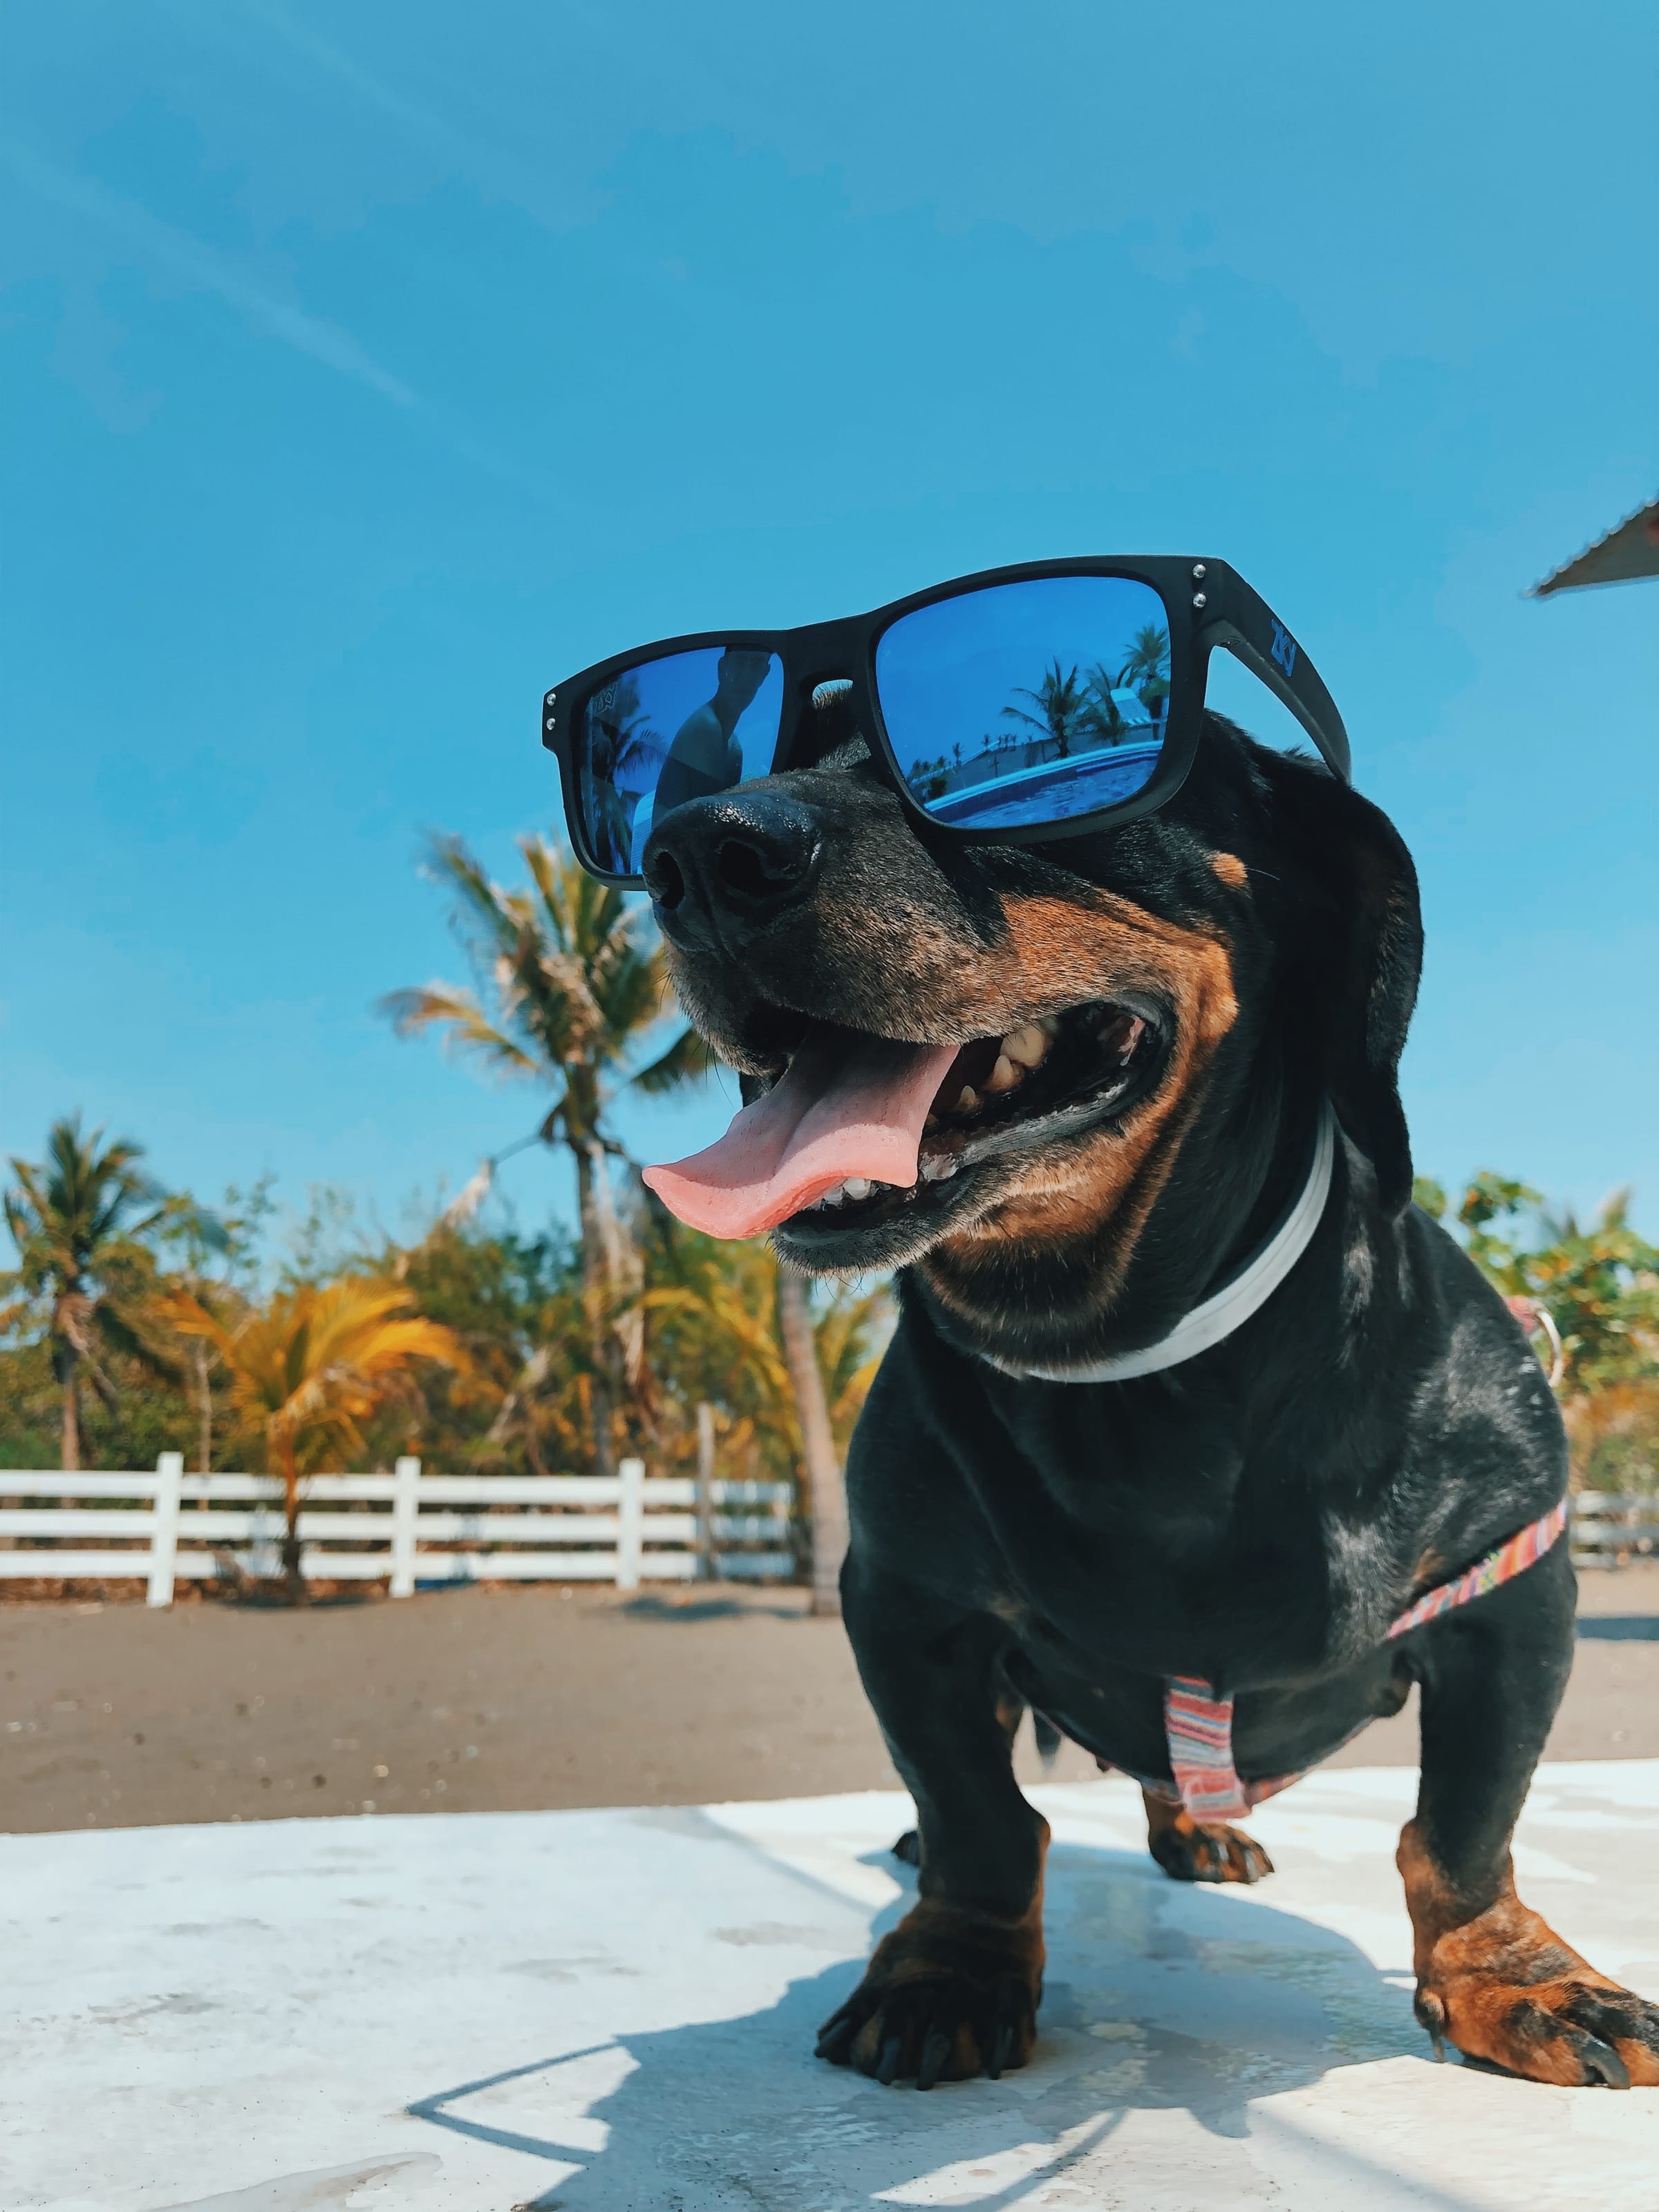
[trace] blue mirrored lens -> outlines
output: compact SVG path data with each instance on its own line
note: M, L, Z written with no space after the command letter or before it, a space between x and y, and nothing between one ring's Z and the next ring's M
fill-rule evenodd
M975 829L1062 822L1133 797L1150 781L1162 750L1169 704L1170 656L1167 620L1160 595L1148 585L1128 579L1083 576L1040 579L996 586L939 601L899 618L882 635L876 653L876 681L883 716L907 784L919 802L940 822Z
M584 828L596 865L616 874L638 874L645 842L665 812L694 799L709 796L772 770L781 718L782 671L777 657L760 649L716 647L655 659L623 672L591 696L578 714L576 730L578 787Z

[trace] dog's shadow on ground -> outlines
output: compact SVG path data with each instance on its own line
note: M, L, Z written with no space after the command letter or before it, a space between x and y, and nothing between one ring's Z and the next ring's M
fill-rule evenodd
M1189 2117L1180 2128L1182 2170L1216 2202L1256 2200L1261 2181L1244 2142L1252 2099L1310 2084L1335 2067L1429 2052L1412 2015L1410 1976L1382 1972L1345 1936L1268 1905L1169 1881L1146 1857L1114 1850L1057 1844L1048 1860L1048 1975L1035 2062L1000 2081L890 2088L811 2057L815 2031L857 1982L854 1958L792 1983L773 2006L747 2015L623 2037L552 2061L538 2059L419 2101L410 2111L439 2127L522 2151L554 2166L539 2191L527 2173L524 2205L577 2212L702 2212L731 2205L764 2205L769 2212L836 2212L877 2199L1001 2210L1045 2182L1059 2186L1054 2203L1097 2203L1087 2169L1131 2114L1146 2110ZM537 2104L584 2116L540 2132ZM878 1916L872 1940L908 1909L908 1869L906 1894Z
M757 1614L776 1619L798 1620L807 1618L798 1607L784 1604L765 1605L720 1596L696 1598L666 1597L653 1591L631 1599L618 1609L627 1619L693 1624L703 1620L753 1617Z

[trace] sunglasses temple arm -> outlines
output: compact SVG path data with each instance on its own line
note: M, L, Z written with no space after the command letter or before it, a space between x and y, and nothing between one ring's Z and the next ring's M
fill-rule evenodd
M1284 704L1311 737L1330 771L1346 784L1352 784L1351 750L1344 723L1323 682L1308 656L1260 598L1236 574L1231 578L1234 610L1243 621L1224 615L1205 625L1195 641L1206 662L1209 652L1220 646L1232 652Z

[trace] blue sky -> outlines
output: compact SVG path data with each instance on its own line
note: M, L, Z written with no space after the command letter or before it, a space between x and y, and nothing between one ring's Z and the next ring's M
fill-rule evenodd
M1315 653L1353 736L1358 782L1400 822L1422 870L1430 956L1406 1079L1419 1167L1449 1179L1492 1164L1586 1206L1622 1181L1659 1224L1659 919L1653 865L1659 726L1659 583L1528 602L1522 589L1655 490L1659 298L1651 282L1659 18L1650 5L1428 7L989 5L569 4L23 0L7 11L0 433L5 500L0 1149L37 1156L48 1119L74 1107L145 1142L160 1176L208 1195L270 1168L290 1206L318 1182L357 1189L388 1223L534 1124L533 1102L391 1035L371 1006L386 988L459 971L440 899L414 866L424 829L460 830L501 873L558 801L536 725L544 686L587 660L665 632L826 617L992 562L1111 549L1215 551L1240 565ZM644 1158L705 1141L732 1103L720 1096L623 1116ZM527 1227L564 1200L555 1167L530 1153L503 1171Z

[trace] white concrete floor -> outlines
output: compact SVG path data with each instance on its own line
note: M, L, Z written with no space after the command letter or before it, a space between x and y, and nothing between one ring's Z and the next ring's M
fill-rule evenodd
M811 2031L852 1984L868 1942L902 1910L910 1876L886 1854L908 1804L879 1795L674 1809L308 1820L0 1838L0 2199L8 2212L217 2207L227 2212L501 2212L532 2204L577 2212L836 2212L873 2204L1351 2212L1408 2205L1498 2212L1650 2212L1659 2204L1659 2091L1558 2091L1431 2061L1410 2013L1409 1938L1391 1854L1415 1787L1409 1771L1356 1769L1315 1775L1252 1821L1280 1871L1255 1891L1187 1888L1167 1881L1146 1856L1136 1793L1116 1779L1035 1792L1051 1820L1049 1977L1036 2062L999 2083L890 2090L811 2060ZM1555 1765L1540 1772L1516 1850L1522 1893L1601 1968L1659 1998L1659 1761Z

